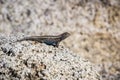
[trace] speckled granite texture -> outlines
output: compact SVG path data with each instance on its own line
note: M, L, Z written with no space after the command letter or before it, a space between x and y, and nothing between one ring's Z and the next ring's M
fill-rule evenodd
M49 34L50 35L59 34L66 31L71 33L72 35L66 40L61 43L61 45L63 45L69 48L76 53L92 62L97 66L98 66L102 67L98 70L103 78L103 80L119 80L120 78L120 49L120 0L27 0L23 1L19 0L0 0L0 32L9 35L12 33L16 34L17 33L23 33L26 35L45 35Z
M13 42L18 39L20 39L15 37L14 38L9 37L8 39L6 38L7 43L3 43L2 44L0 40L1 45L0 46L1 47L0 54L0 80L100 80L100 76L98 75L97 71L93 65L88 61L82 58L78 55L72 52L68 49L62 46L59 46L58 48L50 46L44 44L36 43L29 41L17 42ZM2 38L3 40L3 36L1 37L0 35L0 39Z

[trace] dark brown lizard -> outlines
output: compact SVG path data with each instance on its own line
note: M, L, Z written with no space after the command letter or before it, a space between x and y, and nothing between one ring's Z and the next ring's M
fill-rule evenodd
M43 36L34 36L26 37L22 39L18 40L19 41L26 41L24 40L32 41L36 41L42 43L46 43L44 44L55 46L53 47L58 47L60 42L65 39L69 36L71 35L67 32L65 32L61 34L56 36L49 35Z

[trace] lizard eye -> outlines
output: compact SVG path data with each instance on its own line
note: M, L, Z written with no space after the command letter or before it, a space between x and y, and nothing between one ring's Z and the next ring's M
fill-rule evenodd
M70 36L70 33L66 32L62 34L67 37Z

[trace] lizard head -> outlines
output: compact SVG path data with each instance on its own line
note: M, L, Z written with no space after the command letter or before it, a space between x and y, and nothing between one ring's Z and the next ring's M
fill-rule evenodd
M69 34L71 33L65 32L60 35L62 40L63 40L71 35Z

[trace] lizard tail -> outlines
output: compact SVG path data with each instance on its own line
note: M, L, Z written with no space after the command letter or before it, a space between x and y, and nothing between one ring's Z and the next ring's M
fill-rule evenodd
M30 37L25 37L27 38L24 38L17 40L19 42L29 40L33 40L28 38Z
M31 37L26 37L18 40L17 39L18 42L25 41L36 41L40 42L44 41L39 38Z

